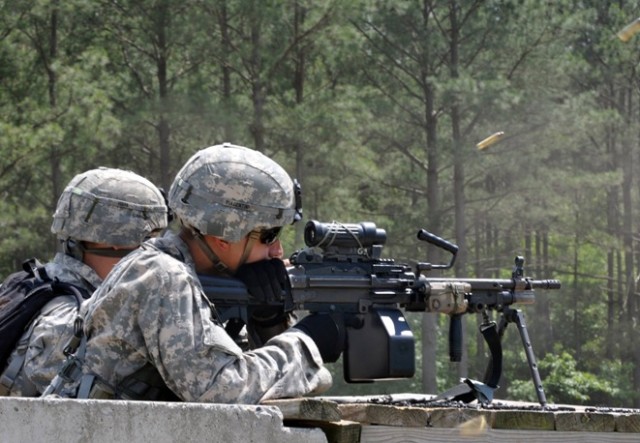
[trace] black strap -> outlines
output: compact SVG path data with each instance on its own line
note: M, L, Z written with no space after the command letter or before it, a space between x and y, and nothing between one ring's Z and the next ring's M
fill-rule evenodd
M151 363L147 363L143 368L128 376L114 389L116 398L124 398L134 400L176 401L182 400L168 388L158 371Z
M492 388L497 388L501 376L503 359L501 341L497 326L495 322L489 322L482 324L480 330L489 348L491 354L491 358L486 368L483 382Z
M48 275L46 271L45 266L36 258L31 258L26 260L22 263L22 267L25 272L43 282L47 281L51 281L51 279Z

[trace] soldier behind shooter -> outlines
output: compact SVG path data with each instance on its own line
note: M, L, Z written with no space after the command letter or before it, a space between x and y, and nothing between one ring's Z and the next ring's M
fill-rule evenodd
M76 175L69 183L59 198L51 230L61 242L63 252L57 253L53 260L44 266L48 276L84 289L90 294L98 287L111 269L119 260L146 239L158 233L167 227L167 209L164 197L158 188L146 179L130 171L107 168L99 168ZM39 396L51 382L64 360L63 350L73 333L73 325L77 312L76 300L69 296L59 296L47 304L21 338L0 378L0 394L15 396Z
M258 349L243 352L220 324L202 289L197 274L232 275L244 281L251 295L261 300L280 297L289 285L278 236L282 227L299 219L301 210L292 179L279 165L259 152L242 147L225 144L203 149L192 156L178 173L169 193L169 206L182 224L182 231L151 240L121 261L90 300L82 307L87 341L83 375L78 397L192 401L226 403L256 403L269 398L292 397L325 390L331 385L331 376L322 361L336 361L344 348L344 325L327 315L309 315L293 327L275 336Z

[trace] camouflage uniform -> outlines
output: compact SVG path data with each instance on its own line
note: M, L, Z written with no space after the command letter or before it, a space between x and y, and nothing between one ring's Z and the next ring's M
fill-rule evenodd
M175 233L147 243L118 263L103 285L83 306L87 344L84 369L85 374L94 375L98 381L94 387L101 391L104 397L126 397L120 389L122 382L151 362L167 386L180 400L222 403L257 403L266 399L297 396L326 390L331 385L331 375L323 365L317 346L307 335L293 328L273 338L262 348L244 353L213 317L213 311L200 285L188 247Z
M30 329L23 334L16 348L9 358L7 367L10 368L14 359L21 359L24 355L24 361L22 369L16 376L10 389L8 395L27 397L38 396L46 388L57 373L65 357L63 351L69 339L73 334L73 324L78 312L75 298L70 296L60 296L50 302L43 308L39 317L31 324ZM85 289L91 294L101 282L101 278L90 267L75 259L62 253L58 253L52 262L46 264L45 269L49 276Z
M85 249L82 242L86 241L124 247L135 247L155 232L166 228L168 211L162 192L149 181L133 172L109 168L98 168L76 175L69 183L59 198L51 229L61 242L65 253L57 253L53 261L44 265L48 276L84 288L90 295L101 283L101 279L93 269L81 261ZM48 303L21 337L16 348L9 358L7 366L0 377L0 392L13 396L39 396L54 378L65 359L63 351L73 334L74 322L78 313L76 298L68 296L59 296Z

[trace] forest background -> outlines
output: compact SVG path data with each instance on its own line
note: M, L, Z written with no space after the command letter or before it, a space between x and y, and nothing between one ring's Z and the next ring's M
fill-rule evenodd
M455 269L443 275L509 278L515 255L525 256L525 273L534 278L558 278L564 286L560 291L538 291L535 305L523 308L549 401L640 407L640 367L638 281L640 274L640 184L637 168L640 153L639 36L623 43L615 34L640 15L640 8L635 1L574 0L350 0L0 0L0 273L9 274L28 256L50 259L58 247L50 231L52 211L66 183L78 172L99 166L129 168L168 190L177 169L198 149L226 141L255 148L273 157L302 182L305 220L372 221L388 232L384 255L406 263L448 260L414 237L420 227L460 245ZM348 385L340 381L340 366L335 364L336 384L330 394L413 392L437 393L458 382L459 376L480 379L488 358L473 315L465 316L465 350L461 364L449 363L447 347L448 316L432 314L409 314L418 342L418 374L411 380ZM497 397L534 401L536 397L516 327L505 334L505 367ZM288 253L303 245L300 225L284 234L284 243ZM480 140L503 130L503 140L481 152L475 146Z

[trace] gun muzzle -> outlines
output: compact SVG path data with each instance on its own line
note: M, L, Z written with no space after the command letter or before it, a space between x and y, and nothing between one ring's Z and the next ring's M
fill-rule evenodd
M531 281L531 284L532 288L537 289L543 289L556 290L561 288L561 282L557 280L553 279L548 279L544 280L535 280Z

